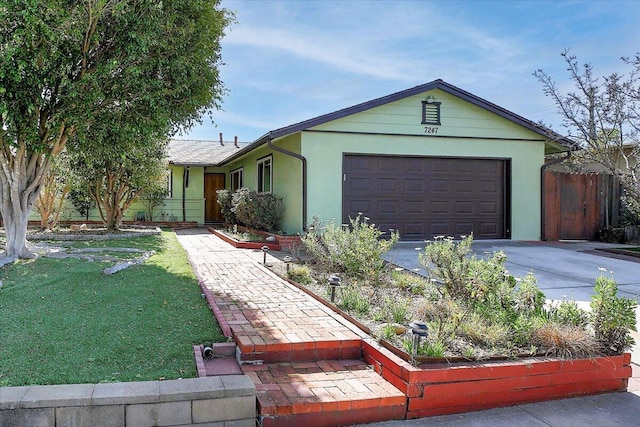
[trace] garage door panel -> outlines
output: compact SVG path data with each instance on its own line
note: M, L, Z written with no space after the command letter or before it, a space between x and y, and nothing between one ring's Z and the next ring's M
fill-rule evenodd
M405 193L423 193L425 189L425 183L423 179L403 179L404 189Z
M455 203L455 214L473 214L474 212L474 203L469 201L459 201Z
M404 224L404 235L408 236L415 238L422 238L425 234L425 228L423 222L408 222ZM402 237L402 231L400 231ZM402 227L399 229L402 230Z
M371 206L371 201L367 200L351 200L348 207L349 215L354 218L356 214L361 212L365 214L372 211Z
M478 205L480 205L480 214L488 214L495 215L501 213L498 209L498 203L494 202L482 202Z
M431 189L433 193L449 193L450 191L450 181L449 181L445 179L433 179L430 181L431 187Z
M398 210L398 201L392 200L388 201L380 201L378 204L378 211L382 215L398 215L399 211Z
M505 219L506 181L504 160L485 159L345 155L343 168L347 178L343 185L343 218L362 212L384 231L393 228L399 231L402 239L429 239L436 235L457 236L473 232L476 238L504 238L506 233Z
M456 222L453 226L454 232L451 234L454 236L468 235L473 231L474 227L474 226L473 222Z
M482 234L488 236L487 238L500 238L500 232L499 227L497 223L481 223L480 226L480 230Z
M384 177L386 178L381 178L377 180L377 187L380 192L387 193L401 191L400 182L397 178L388 178Z
M360 193L358 192L366 191L371 188L371 183L372 179L369 177L355 177L350 181L351 189L350 193L355 194Z
M451 189L452 192L468 194L472 193L476 191L473 180L468 180L456 179Z

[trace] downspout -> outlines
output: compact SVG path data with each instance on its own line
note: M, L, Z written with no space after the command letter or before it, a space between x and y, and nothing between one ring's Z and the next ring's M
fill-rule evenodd
M541 167L541 240L546 242L546 235L545 228L546 224L545 217L545 173L547 169L551 166L561 163L567 160L571 157L571 149L566 152L566 156L557 158L545 163Z
M186 188L188 187L189 175L189 166L188 166L183 169L182 191L182 221L186 223Z
M267 146L273 150L282 154L293 157L302 161L302 214L303 230L306 231L307 229L307 159L303 156L294 152L278 147L274 146L272 143L272 139L269 137L267 140Z

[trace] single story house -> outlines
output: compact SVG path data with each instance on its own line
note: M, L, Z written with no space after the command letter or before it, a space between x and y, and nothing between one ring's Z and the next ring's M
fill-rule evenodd
M541 235L541 176L546 154L570 150L572 142L533 122L441 80L435 81L268 132L253 142L229 149L226 144L211 147L222 155L208 154L219 161L197 172L198 182L217 179L205 175L218 173L221 187L224 173L224 187L233 189L245 186L260 191L270 191L282 197L285 204L285 214L280 228L287 233L300 233L315 219L343 223L360 212L384 231L395 229L406 240L428 239L438 235L458 236L472 233L479 239L539 240ZM185 171L179 167L184 163L174 159L172 163L174 188L181 186ZM205 214L205 221L214 218Z
M248 187L258 191L272 192L283 198L285 209L281 230L290 234L301 233L314 219L344 223L360 213L383 230L396 229L405 240L428 239L438 235L460 236L473 232L476 239L540 240L541 236L542 173L546 154L569 151L572 142L527 119L441 80L431 82L271 131L249 143L219 141L171 141L169 152L169 196L158 210L162 220L196 221L200 224L221 221L221 217L214 193L217 189ZM134 216L135 205L127 216Z

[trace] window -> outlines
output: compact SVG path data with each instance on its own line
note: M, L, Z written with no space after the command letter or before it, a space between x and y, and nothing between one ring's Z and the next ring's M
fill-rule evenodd
M238 190L238 189L243 187L243 168L241 168L231 171L230 176L231 186L231 190L234 191Z
M422 101L422 124L437 125L441 125L440 108L442 102L435 102L431 100Z
M167 198L171 198L173 197L172 193L173 187L173 170L169 169L167 176L166 188L167 190Z
M272 192L272 157L268 156L257 161L257 192Z

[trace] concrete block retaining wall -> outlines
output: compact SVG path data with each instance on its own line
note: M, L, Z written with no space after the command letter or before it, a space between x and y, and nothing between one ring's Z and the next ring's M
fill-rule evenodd
M177 426L254 427L256 420L255 387L248 377L241 375L230 375L178 380L119 383L11 387L0 387L0 427L25 426L38 427L85 426Z

